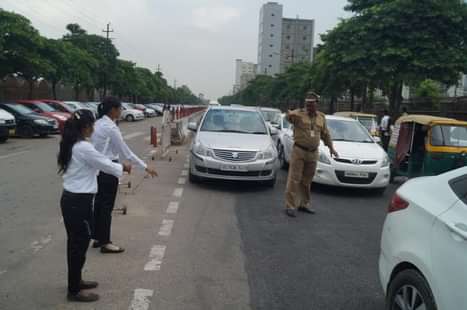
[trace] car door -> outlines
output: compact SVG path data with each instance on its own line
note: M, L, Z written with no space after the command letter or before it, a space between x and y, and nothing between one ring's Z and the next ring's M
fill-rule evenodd
M450 187L460 199L454 205L436 219L433 227L432 250L433 282L435 286L434 291L437 299L438 309L467 309L467 207L467 174L450 181Z

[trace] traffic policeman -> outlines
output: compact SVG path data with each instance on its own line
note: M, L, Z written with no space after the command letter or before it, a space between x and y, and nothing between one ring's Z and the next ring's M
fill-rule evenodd
M338 154L334 148L331 137L326 124L325 115L318 111L317 107L319 100L319 96L313 92L308 92L305 101L305 109L299 109L287 112L287 117L290 123L294 125L294 145L291 157L286 192L286 214L291 217L296 217L296 210L310 214L314 214L315 212L311 205L310 187L316 170L317 162L319 155L318 149L321 139L329 149L332 156L338 157Z

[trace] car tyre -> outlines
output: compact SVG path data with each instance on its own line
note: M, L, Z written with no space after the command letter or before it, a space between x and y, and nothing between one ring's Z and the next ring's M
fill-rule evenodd
M22 137L27 138L32 138L34 135L34 131L32 127L30 126L23 126L21 130L19 135Z
M134 122L135 120L134 116L132 115L127 115L125 119L126 121L130 122Z
M426 310L438 310L431 290L425 278L418 271L409 269L410 270L405 270L396 275L389 285L386 301L386 310L415 309L424 304ZM418 295L415 299L411 298L414 294ZM411 303L415 303L415 305L411 305ZM406 307L401 306L406 304ZM403 294L405 289L405 295Z
M282 169L286 170L288 167L288 163L286 161L285 157L285 153L284 146L280 143L279 143L277 148L279 153L278 156L280 164L281 169Z
M8 140L9 136L8 135L6 136L0 137L0 143L4 143Z
M195 175L190 171L189 174L189 182L193 184L197 184L202 182L201 178Z

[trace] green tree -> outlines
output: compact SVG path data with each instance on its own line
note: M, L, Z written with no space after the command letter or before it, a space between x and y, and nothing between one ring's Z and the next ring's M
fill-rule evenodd
M441 88L439 83L435 81L428 79L423 81L416 87L415 92L416 96L419 97L425 98L429 98L436 101L437 100L441 97Z

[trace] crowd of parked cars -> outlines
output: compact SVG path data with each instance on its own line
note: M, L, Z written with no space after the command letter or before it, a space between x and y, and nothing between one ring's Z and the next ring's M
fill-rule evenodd
M382 234L379 264L379 275L386 298L386 309L402 310L409 309L467 309L467 270L464 265L467 260L467 122L444 118L422 115L404 115L393 125L388 153L380 145L377 115L348 112L343 112L325 116L339 158L331 157L327 148L322 144L319 148L319 158L314 182L333 186L367 188L382 194L396 175L406 177L406 181L397 191L390 202ZM188 128L196 134L192 142L189 176L190 182L199 182L208 179L255 181L274 186L278 169L287 169L294 143L292 126L280 109L255 107L234 106L211 106L198 123L189 123Z
M45 99L43 100L19 100L11 102L0 103L0 143L7 141L9 137L15 136L29 138L37 136L41 137L45 137L51 134L58 134L62 132L66 121L74 111L82 109L90 110L97 118L99 102L89 102L67 101ZM122 120L131 122L162 115L165 105L161 103L138 104L128 103L123 103L123 107Z

